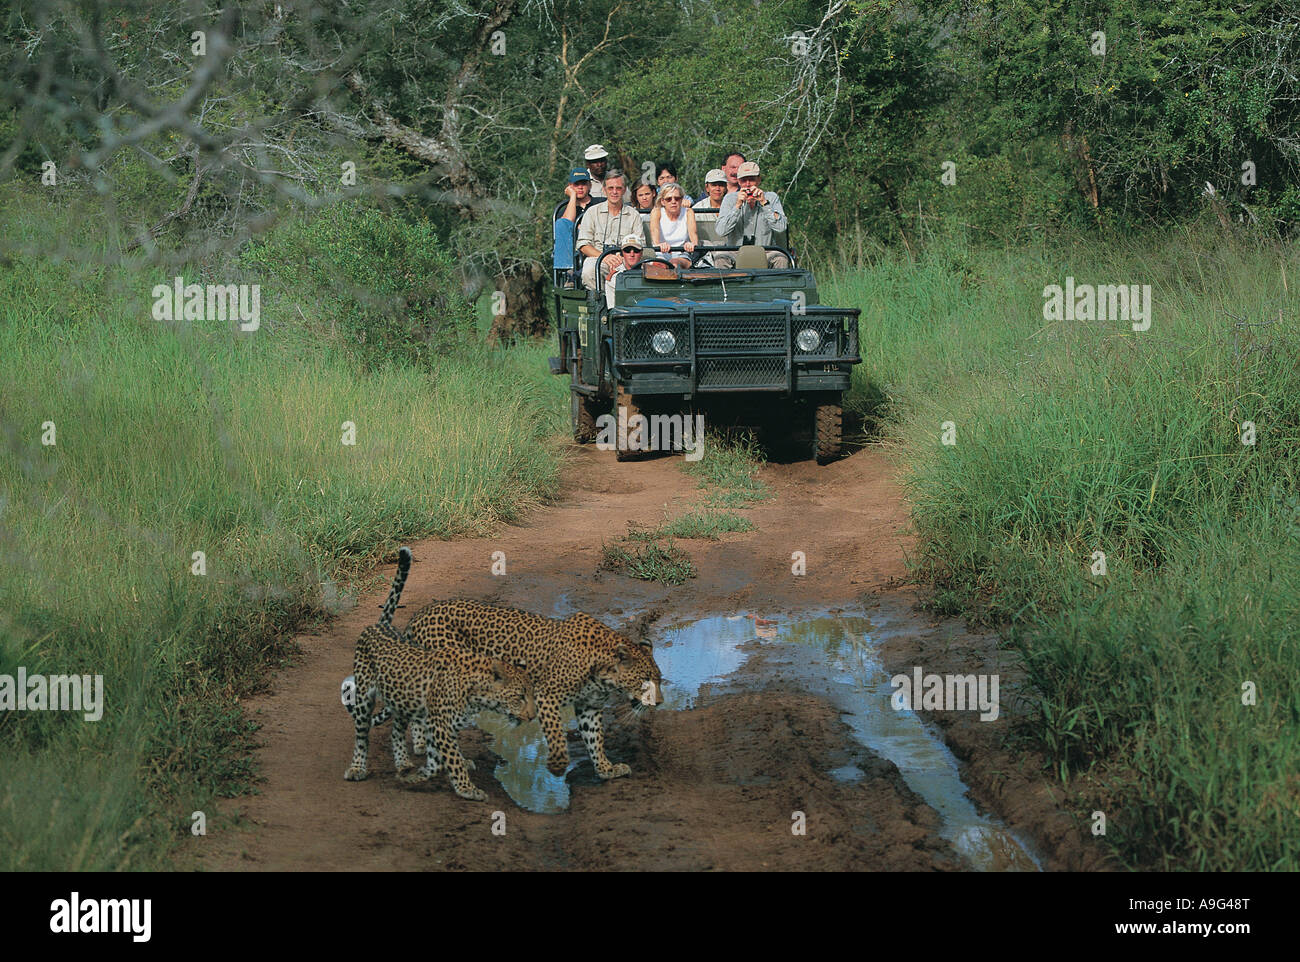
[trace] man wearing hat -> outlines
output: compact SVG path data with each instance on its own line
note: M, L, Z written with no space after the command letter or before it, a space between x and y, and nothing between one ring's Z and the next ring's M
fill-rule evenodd
M723 200L716 224L718 237L725 237L727 245L757 244L767 246L773 243L773 235L788 230L788 222L777 193L761 190L761 172L757 162L748 161L738 166L737 177L739 189L726 195ZM779 252L769 251L767 255L769 268L786 268L790 266L788 258ZM715 253L714 262L729 255Z
M599 200L604 200L606 196L603 186L603 180L608 168L608 154L605 148L599 144L594 144L586 148L584 156L591 186L591 196Z
M595 290L597 278L597 264L606 246L612 246L628 234L639 233L642 229L640 217L635 208L624 203L626 179L619 169L609 169L605 175L604 185L607 199L591 206L583 216L578 228L577 244L586 259L582 266L582 283L589 289ZM612 256L608 259L617 261L617 257Z
M722 200L728 192L728 182L725 172L717 167L708 171L705 180L705 195L693 205L693 209L716 209L720 207Z
M608 306L613 309L615 300L613 279L618 273L629 270L640 270L644 253L642 246L643 237L639 232L626 234L621 240L620 259L608 258L604 267L605 275L605 290Z
M586 209L595 202L592 196L592 184L588 171L583 167L577 167L570 172L569 183L563 191L568 199L557 206L554 219L565 219L576 223Z

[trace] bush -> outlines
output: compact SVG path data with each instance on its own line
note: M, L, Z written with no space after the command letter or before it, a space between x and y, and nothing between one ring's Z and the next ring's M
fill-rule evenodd
M474 332L474 311L456 279L453 262L428 222L412 223L380 210L336 205L297 218L248 246L239 257L243 267L275 275L276 283L264 292L264 308L270 317L295 318L306 306L298 297L304 290L312 291L318 316L302 315L312 327L343 340L371 368L396 359L430 368L436 355L447 352Z

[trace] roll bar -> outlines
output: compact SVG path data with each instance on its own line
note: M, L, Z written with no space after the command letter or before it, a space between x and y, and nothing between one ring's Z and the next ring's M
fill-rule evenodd
M691 265L686 270L711 269L733 271L737 268L696 268L696 262L705 256L717 252L735 252L741 250L741 245L697 245L694 251L688 252L682 247L671 247L667 253L680 252L691 257ZM790 269L797 269L797 262L793 253L785 248L777 245L742 245L746 246L762 246L765 252L777 252L785 255L791 264ZM623 247L614 245L604 245L598 261L602 260L608 255L621 253ZM597 285L596 293L603 292L605 279L598 268L596 274ZM656 255L664 252L642 245L642 250L653 249Z

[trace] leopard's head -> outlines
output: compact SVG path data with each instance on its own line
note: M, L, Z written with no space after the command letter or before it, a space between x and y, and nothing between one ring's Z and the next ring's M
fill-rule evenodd
M485 672L475 687L475 701L479 707L497 711L510 717L515 724L533 719L536 713L533 683L529 674L518 666L493 658L489 672Z
M597 659L593 671L593 678L608 689L622 693L638 707L656 707L664 702L661 672L653 657L652 648L648 642L633 642L599 622L589 618L600 636L602 653Z

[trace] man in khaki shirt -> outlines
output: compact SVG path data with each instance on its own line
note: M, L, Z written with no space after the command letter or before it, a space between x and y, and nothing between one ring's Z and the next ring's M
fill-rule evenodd
M621 238L630 233L642 234L641 218L635 208L624 204L623 200L626 189L626 181L621 171L613 169L606 173L604 183L607 200L589 207L579 223L578 238L579 249L585 257L582 268L582 280L585 288L596 289L597 265L605 245L618 245ZM618 260L622 255L612 254L611 259Z

